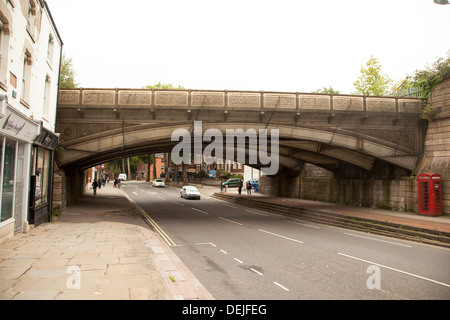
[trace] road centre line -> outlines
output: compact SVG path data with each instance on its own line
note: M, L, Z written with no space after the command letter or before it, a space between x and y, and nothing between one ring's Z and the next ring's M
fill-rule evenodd
M346 257L374 265L388 269L394 271L408 275L414 277L431 282L448 287L450 287L450 284L443 283L435 280L424 277L411 273L401 270L387 266L374 262L363 259L338 252L337 254Z
M219 219L232 223L239 225L243 226L242 225L244 224L231 220L221 217L218 217Z
M135 195L138 195L137 192L133 192L135 191L131 192Z
M290 290L284 286L279 283L275 281L273 283L284 290L288 292L290 292ZM261 276L263 276L263 273L255 269L250 267L249 270ZM196 243L196 245L211 245L215 247L216 247L216 245L210 242L206 242L202 243ZM241 264L245 263L243 261L235 257L233 259L239 263ZM227 255L229 253L222 249L220 249L221 252Z
M196 211L200 212L204 214L207 214L208 216L209 213L205 211L192 207L190 208Z
M185 205L174 201L170 201L170 202L181 206L185 206Z
M264 230L260 229L257 230L261 232L262 232L275 236L288 240L303 244L304 242L294 239L287 237L274 233Z
M158 198L162 200L167 200L167 199L159 196L155 196Z
M263 274L260 272L252 268L250 268L250 270L262 276Z
M214 247L216 247L216 245L214 243L210 242L205 242L203 243L196 243L196 245L210 245Z
M289 293L290 290L277 282L273 282L273 283L286 291L288 291Z
M357 237L358 237L370 240L382 242L391 244L401 246L412 248L412 246L398 243L385 240L377 239L369 237L353 234L347 233L343 233L346 235Z

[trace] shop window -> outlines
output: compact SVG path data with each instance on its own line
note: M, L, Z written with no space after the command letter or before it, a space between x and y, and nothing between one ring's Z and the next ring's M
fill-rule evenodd
M42 148L39 148L37 152L36 166L35 177L36 181L35 196L35 207L38 207L42 205L47 204L48 200L49 179L50 157L50 151Z
M0 136L0 181L2 181L3 172L2 167L3 169L3 148L4 138ZM3 183L1 184L0 185L0 194L2 194L2 187ZM3 219L1 216L1 211L0 213L0 222L4 220ZM1 196L0 198L0 209L1 207Z
M4 147L4 153L2 179L2 187L1 210L1 220L2 222L8 219L12 218L13 213L14 193L15 166L16 146L16 142L8 139L7 138Z

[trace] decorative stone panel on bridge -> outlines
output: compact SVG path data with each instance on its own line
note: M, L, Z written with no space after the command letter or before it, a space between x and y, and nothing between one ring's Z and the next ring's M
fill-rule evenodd
M84 90L82 93L82 104L86 105L103 106L111 106L115 104L115 91L113 90Z
M119 90L118 95L118 103L119 105L128 106L150 106L152 103L152 92L150 91L134 91L126 90L128 91Z
M247 93L235 92L231 92L229 93L228 94L228 106L231 108L260 108L261 106L261 101L260 94L258 93Z
M59 97L58 104L61 105L79 105L80 103L80 97L81 91L79 90L60 90L59 93Z
M396 99L394 98L377 98L367 97L366 100L366 110L370 112L392 112L392 113L396 112Z
M356 96L333 96L333 108L334 110L343 111L364 111L364 98L362 97Z
M155 106L178 107L176 106L187 107L188 105L188 92L170 91L156 91L155 94Z
M299 109L303 110L304 109L309 109L318 111L321 110L331 110L331 96L327 95L300 95L299 98Z
M294 94L285 94L269 93L265 93L264 96L264 108L275 109L277 110L282 109L286 109L295 110L296 108L296 95Z
M191 106L196 107L225 107L225 93L221 92L192 92L191 97Z
M403 113L407 113L420 114L422 109L422 104L421 102L414 99L400 99L400 98L396 101L398 101L398 112Z

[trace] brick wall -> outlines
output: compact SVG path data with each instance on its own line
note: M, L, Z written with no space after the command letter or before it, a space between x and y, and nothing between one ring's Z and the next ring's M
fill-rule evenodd
M435 89L430 97L428 102L434 109L434 114L428 123L427 133L425 140L425 148L424 157L417 173L433 172L441 175L443 184L443 210L445 214L450 214L450 76Z
M389 209L398 211L409 212L417 212L417 184L416 179L407 177L400 179L338 179L334 177L310 177L300 176L296 179L291 179L289 184L283 184L289 188L289 191L281 185L281 193L279 187L284 178L273 176L263 176L260 181L260 189L262 193L274 196L291 197L297 197L302 199L319 201L340 203L355 206Z
M54 176L53 189L53 210L57 210L60 212L62 212L64 208L65 208L67 204L66 197L66 177L58 171L59 172L55 172Z

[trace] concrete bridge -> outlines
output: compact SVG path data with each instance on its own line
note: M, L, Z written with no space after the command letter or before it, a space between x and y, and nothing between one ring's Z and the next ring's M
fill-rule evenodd
M279 172L274 176L265 176L260 182L263 193L281 196L305 197L302 190L327 190L325 198L315 195L305 196L313 199L361 205L390 207L408 210L417 205L416 190L408 185L409 199L403 208L387 200L394 192L386 182L409 176L422 161L427 122L419 118L423 105L421 100L412 98L376 97L301 93L192 90L104 89L79 89L60 89L56 131L60 133L60 148L56 155L57 165L69 176L75 171L112 160L134 155L157 152L170 152L178 142L170 141L173 131L181 128L192 132L194 121L201 121L203 132L212 128L220 130L224 135L226 129L256 129L279 130ZM301 181L300 172L306 162L333 171L335 180L325 186L313 186ZM381 181L381 194L372 188L376 179ZM77 182L71 181L68 185L67 195L76 187Z
M278 129L280 134L280 166L299 172L305 161L342 174L349 175L368 176L376 167L378 162L391 164L399 168L414 170L423 152L425 124L419 117L422 105L419 99L316 94L265 92L178 90L94 89L60 90L57 121L57 129L61 134L61 151L57 155L57 164L63 168L85 168L117 158L151 152L169 152L177 142L171 141L171 134L175 129L182 128L192 131L194 120L202 121L204 131L211 128L220 130L233 129Z

